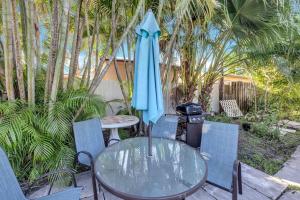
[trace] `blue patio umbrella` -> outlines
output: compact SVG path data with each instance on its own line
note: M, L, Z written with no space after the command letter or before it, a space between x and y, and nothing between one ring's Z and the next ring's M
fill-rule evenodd
M137 40L136 44L134 82L134 87L132 101L132 106L138 110L142 111L143 115L143 121L147 124L156 123L157 121L164 113L162 87L161 83L160 70L159 61L160 63L159 42L160 30L153 13L150 9L144 17L142 21L136 28ZM152 144L151 139L151 131L149 131L149 154L151 155L152 151L151 148Z

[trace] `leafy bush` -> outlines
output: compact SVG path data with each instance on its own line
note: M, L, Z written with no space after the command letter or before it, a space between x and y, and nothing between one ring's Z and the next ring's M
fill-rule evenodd
M207 116L206 119L210 121L221 122L226 123L230 123L232 122L232 118L231 118L227 116L225 115L227 114L222 113L217 115L211 116Z
M276 173L282 166L283 162L281 161L274 160L270 159L267 159L263 156L259 154L254 154L250 157L244 157L243 156L242 161L247 164L263 171L267 173L272 175Z
M273 140L274 139L279 139L279 135L280 133L278 129L276 128L271 127L266 124L267 123L261 122L257 122L259 123L253 123L250 130L254 135L255 133L258 137L262 137Z
M255 117L257 121L252 123L251 127L250 132L257 135L259 137L263 137L267 139L273 140L274 139L279 139L280 131L275 126L278 120L277 119L277 115L273 113L268 113L270 114L259 115L259 117Z
M20 101L10 102L0 102L0 145L6 152L9 158L11 164L19 180L23 181L28 179L32 180L38 176L46 172L60 168L68 167L72 167L75 152L72 131L72 121L76 113L83 104L82 114L78 118L79 120L102 115L105 109L105 104L98 96L90 95L85 90L77 90L59 94L57 102L54 105L51 112L42 105L29 106L24 102Z

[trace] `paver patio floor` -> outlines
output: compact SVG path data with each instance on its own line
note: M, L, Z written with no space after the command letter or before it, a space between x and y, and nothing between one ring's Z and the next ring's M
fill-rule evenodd
M286 189L288 185L286 182L284 182L278 178L268 175L264 173L245 164L242 164L243 188L243 194L239 195L238 199L245 200L268 200L272 199L275 200L279 198ZM205 184L202 188L192 195L186 198L186 200L231 200L232 197L230 193L209 184ZM120 200L120 199L105 191L106 200ZM93 199L92 195L91 197L83 198L83 200L91 200ZM99 195L99 199L103 200L102 195Z
M300 191L291 191L287 190L288 186L291 185L300 186L300 173L299 169L300 163L300 145L295 152L291 157L285 164L283 168L274 176L269 175L245 164L242 164L242 174L243 190L243 194L238 196L238 200L300 200ZM192 195L186 198L186 200L231 200L231 193L225 191L209 184L205 184L202 188ZM76 179L79 186L83 186L83 190L81 196L81 200L93 200L93 193L91 181L89 172L84 172L77 175ZM46 195L47 192L46 187L41 189L30 196L33 198ZM106 200L121 200L121 199L105 191ZM99 199L103 200L102 194L99 195Z

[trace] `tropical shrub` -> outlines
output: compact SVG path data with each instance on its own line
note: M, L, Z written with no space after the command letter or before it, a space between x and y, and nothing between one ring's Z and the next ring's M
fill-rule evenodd
M16 101L6 101L0 103L0 145L6 152L9 158L11 164L17 176L20 181L31 180L46 172L65 167L72 167L75 151L72 130L72 120L82 105L82 111L76 120L80 120L103 115L105 110L105 105L99 96L90 95L84 90L77 90L59 94L58 99L54 104L51 111L41 105L30 106L25 102L20 100Z
M258 123L253 123L251 126L250 132L257 135L259 137L263 137L270 140L277 139L279 139L279 134L280 134L279 130L268 125L267 123L263 122L256 122Z
M232 118L231 118L227 116L225 115L227 114L222 113L217 115L211 116L207 116L206 119L210 121L221 122L226 123L230 123L232 122Z

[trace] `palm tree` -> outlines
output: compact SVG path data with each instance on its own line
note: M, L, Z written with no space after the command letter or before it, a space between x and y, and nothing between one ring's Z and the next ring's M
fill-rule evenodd
M70 12L70 6L68 1L64 1L62 8L61 23L61 27L59 28L60 32L60 39L57 57L56 64L55 62L54 74L51 92L49 108L51 111L52 107L52 104L56 101L58 89L59 81L60 79L61 67L63 64L63 60L64 60L63 56L65 55L64 49L64 45L67 38L68 31L68 27Z
M11 6L8 0L4 0L2 3L2 20L3 24L4 40L4 51L5 71L5 85L8 99L10 100L14 100L15 98L14 88L13 81L13 45L12 40L13 42L12 33L12 28L9 23L13 20Z
M18 83L19 95L21 100L25 100L25 93L24 78L23 69L24 67L22 63L21 62L21 54L20 39L19 35L18 22L16 14L16 0L12 0L11 2L12 18L12 30L14 55L15 62L16 68L17 79Z

